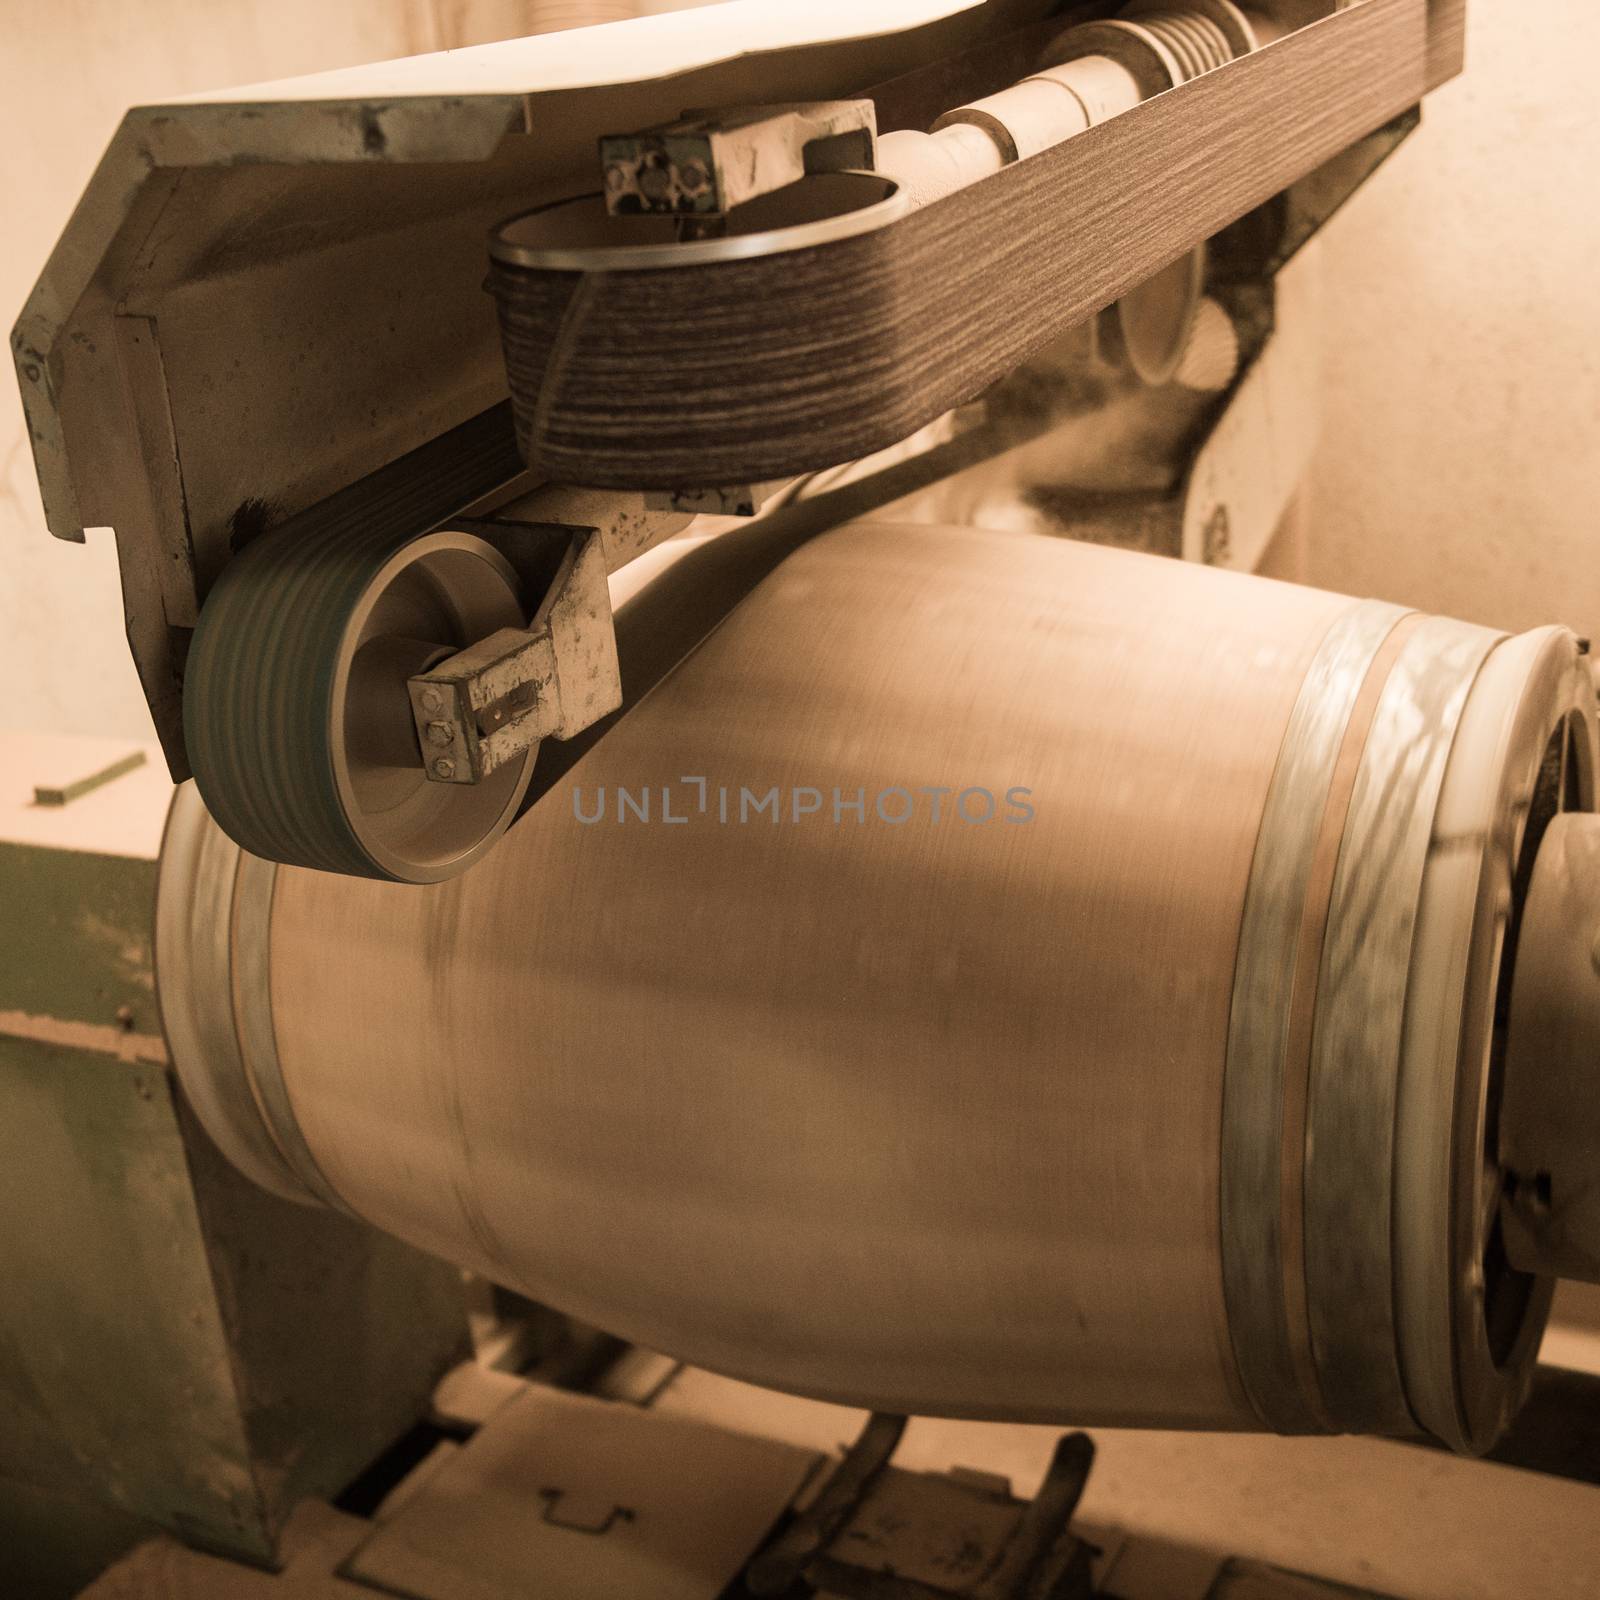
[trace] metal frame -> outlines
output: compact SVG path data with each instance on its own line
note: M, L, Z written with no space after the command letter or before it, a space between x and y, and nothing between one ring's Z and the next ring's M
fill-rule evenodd
M455 441L477 464L423 528L513 484L520 472L508 430L485 418L506 395L492 304L481 291L487 230L511 212L593 188L595 144L602 134L672 119L688 104L709 110L767 99L776 80L789 98L834 99L886 82L902 115L919 116L929 74L947 84L951 57L974 52L980 88L997 38L1040 21L1050 0L892 0L868 9L841 4L780 13L753 3L720 8L713 27L699 12L669 13L620 30L599 59L582 39L546 36L356 68L128 112L18 318L11 343L50 531L78 542L87 526L116 527L129 643L173 776L187 776L179 699L189 632L211 584L244 543L467 424L481 436Z

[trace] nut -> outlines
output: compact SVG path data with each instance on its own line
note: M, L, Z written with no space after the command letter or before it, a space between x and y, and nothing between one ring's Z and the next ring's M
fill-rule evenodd
M433 772L440 779L448 780L454 777L456 769L454 761L445 757L440 757L433 764Z

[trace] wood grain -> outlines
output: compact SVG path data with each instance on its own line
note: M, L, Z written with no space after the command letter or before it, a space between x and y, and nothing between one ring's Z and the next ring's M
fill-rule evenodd
M657 487L766 480L820 467L884 447L982 390L1054 336L1074 326L1423 97L1433 59L1427 0L1365 0L1246 58L1182 86L1053 149L867 235L783 255L667 270L572 273L493 264L488 285L497 298L519 441L533 470L558 482Z
M1461 73L1466 65L1467 0L1428 0L1428 87L1431 91Z

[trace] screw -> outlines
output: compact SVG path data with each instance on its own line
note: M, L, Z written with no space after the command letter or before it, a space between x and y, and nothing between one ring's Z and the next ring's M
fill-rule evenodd
M433 771L437 777L447 780L453 778L456 770L454 762L448 758L442 757L433 762Z
M435 712L441 709L443 705L443 696L438 688L430 686L424 689L421 696L422 706L428 711Z
M429 740L436 747L447 748L454 743L454 731L448 723L441 721L433 721L428 724L427 732Z

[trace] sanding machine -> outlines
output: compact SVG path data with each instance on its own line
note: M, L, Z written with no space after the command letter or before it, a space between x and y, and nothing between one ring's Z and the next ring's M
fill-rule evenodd
M1559 625L1520 635L1259 578L1250 569L1288 516L1315 436L1315 320L1303 247L1418 123L1417 103L1459 69L1465 7L1433 0L916 3L810 15L747 3L383 65L129 113L19 322L13 341L52 531L115 526L132 649L177 789L162 853L155 953L164 1034L189 1104L232 1164L281 1200L349 1216L643 1348L774 1389L878 1413L1081 1426L1423 1437L1470 1455L1496 1448L1528 1397L1557 1279L1600 1281L1600 729L1586 639ZM750 1593L789 1593L887 1455L866 1435L824 1497L744 1574ZM1042 1545L1010 1589L831 1588L834 1594L1075 1594Z

